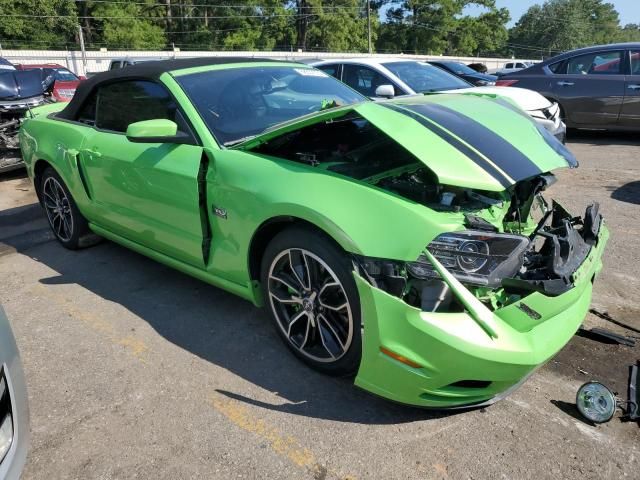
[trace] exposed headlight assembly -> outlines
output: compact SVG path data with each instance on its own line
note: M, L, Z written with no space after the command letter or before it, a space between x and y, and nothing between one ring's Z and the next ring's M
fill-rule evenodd
M464 283L490 287L499 287L503 278L514 276L523 265L524 254L531 241L525 236L474 231L460 232L441 234L430 243L427 248L438 261L460 281ZM412 276L423 279L439 278L439 274L425 255L421 255L416 261L407 264L407 269Z

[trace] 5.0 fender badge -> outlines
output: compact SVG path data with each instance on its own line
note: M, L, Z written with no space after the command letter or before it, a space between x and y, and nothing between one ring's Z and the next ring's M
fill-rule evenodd
M227 210L222 208L218 207L212 205L212 211L214 214L215 215L224 219L227 219Z

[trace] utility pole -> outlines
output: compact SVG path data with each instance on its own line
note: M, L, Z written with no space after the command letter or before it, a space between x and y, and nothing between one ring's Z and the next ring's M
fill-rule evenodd
M86 73L86 66L87 64L86 59L86 55L84 39L83 32L81 25L78 25L78 29L79 41L81 50L83 67L84 72L82 73Z
M371 15L370 0L367 0L367 13L368 35L368 52L371 56L372 52L372 48L371 27Z

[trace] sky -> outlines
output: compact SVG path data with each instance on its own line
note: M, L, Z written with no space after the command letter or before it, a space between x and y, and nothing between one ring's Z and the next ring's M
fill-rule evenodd
M619 14L620 18L620 22L623 26L629 23L640 23L640 0L608 0L608 3L612 3ZM497 7L505 7L509 9L511 16L511 21L507 27L513 26L516 22L532 5L545 3L543 1L523 0L496 0ZM470 7L465 10L465 13L472 14L476 12L480 12L482 8L474 7Z

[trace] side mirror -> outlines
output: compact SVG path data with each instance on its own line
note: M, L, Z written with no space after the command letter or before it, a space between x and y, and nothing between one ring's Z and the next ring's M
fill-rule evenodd
M127 126L126 136L129 141L136 143L189 143L190 138L186 135L177 135L177 124L171 120L165 119L154 119L135 122Z
M87 77L83 75L82 75L78 76L78 77L80 81L84 81L87 80Z
M388 84L385 84L378 86L375 91L375 93L376 97L393 98L395 95L395 91L393 85Z

